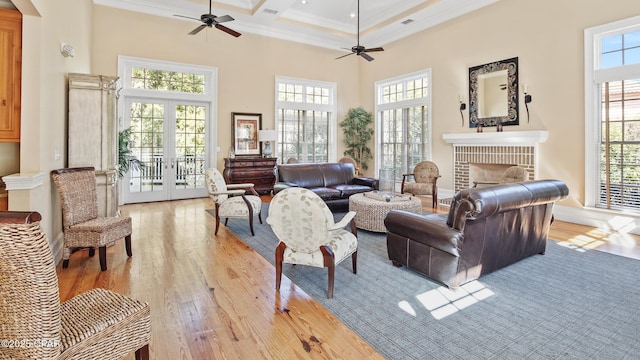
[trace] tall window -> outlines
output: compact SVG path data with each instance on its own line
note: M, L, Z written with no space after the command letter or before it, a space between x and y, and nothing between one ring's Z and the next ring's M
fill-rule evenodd
M588 68L586 73L587 109L586 125L587 133L587 182L587 206L618 210L640 211L640 17L589 29L585 33L585 45L589 44L585 57Z
M336 87L335 83L331 83L280 77L276 77L276 124L278 135L276 150L276 155L284 163L290 158L296 158L299 162L316 163L327 162L335 159L336 149L336 112L335 97Z
M431 99L431 81L430 70L425 70L420 72L381 81L376 83L376 134L377 138L376 153L377 168L394 168L396 179L400 179L403 173L411 172L416 164L431 157L431 113L430 109Z

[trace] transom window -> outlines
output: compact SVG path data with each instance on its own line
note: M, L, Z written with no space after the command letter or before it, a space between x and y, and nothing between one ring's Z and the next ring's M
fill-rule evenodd
M275 156L279 157L279 162L285 163L290 158L295 158L300 162L314 163L327 162L335 159L336 147L336 126L335 83L330 83L292 78L276 77L276 125L278 137Z
M131 68L131 88L161 91L173 91L178 92L203 94L205 87L205 76L201 74L160 70L150 69L138 67Z
M403 173L410 173L417 163L431 158L431 121L430 70L425 70L420 72L382 81L376 83L376 130L377 142L376 149L378 169L387 168L394 169L396 179L400 179Z

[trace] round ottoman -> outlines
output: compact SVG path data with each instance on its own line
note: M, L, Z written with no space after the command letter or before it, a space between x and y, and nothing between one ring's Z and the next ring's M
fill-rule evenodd
M356 211L355 221L356 227L360 229L376 232L388 232L384 224L384 220L388 212L392 210L402 210L412 212L418 214L422 214L422 204L421 200L413 196L403 196L403 200L387 201L366 196L364 192L359 194L355 194L349 197L349 211Z

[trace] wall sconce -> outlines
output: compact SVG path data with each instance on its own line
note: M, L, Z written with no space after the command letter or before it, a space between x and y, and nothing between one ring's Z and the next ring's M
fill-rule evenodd
M463 127L465 126L464 119L463 111L466 109L466 103L464 103L462 98L460 95L459 100L459 108L461 116L462 126Z
M275 130L259 130L258 136L260 142L264 142L265 146L264 147L263 153L264 157L270 157L273 153L273 151L271 147L271 141L276 141L277 139L277 131Z
M529 93L528 95L528 85L524 84L526 85L523 85L524 99L525 106L527 114L527 120L528 124L530 122L529 113L528 104L532 102L532 97Z
M74 57L75 54L73 46L63 43L61 45L61 52L64 57Z

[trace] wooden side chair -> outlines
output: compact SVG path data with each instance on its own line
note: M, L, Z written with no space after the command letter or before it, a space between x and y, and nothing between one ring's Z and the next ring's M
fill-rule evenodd
M48 239L40 226L41 216L35 212L0 212L0 338L19 342L19 346L0 348L0 359L120 359L135 351L136 360L148 359L151 333L150 310L148 304L104 289L97 288L78 295L61 304L55 266Z
M261 213L262 202L252 183L234 184L227 184L222 175L216 168L210 168L205 171L205 181L209 196L215 204L216 227L215 231L215 235L217 235L221 218L225 218L225 227L229 218L248 218L251 233L254 237L253 218L257 214L260 224L262 224ZM246 195L247 190L251 195Z
M439 170L436 164L430 161L422 161L415 166L413 173L403 174L403 177L401 187L401 194L410 193L414 195L430 195L432 198L432 206L435 210L438 202L437 191L437 181L440 177ZM409 181L412 177L414 181Z
M267 221L280 241L275 251L276 279L276 290L280 290L283 263L297 264L328 268L328 291L327 296L330 300L333 296L335 266L351 256L353 273L357 274L357 232L354 219L356 213L352 211L348 212L339 222L335 224L333 215L323 200L316 194L308 189L300 188L288 188L277 193L271 201ZM349 232L343 228L350 224Z
M92 257L95 253L95 248L99 248L99 258L101 270L107 271L106 246L124 237L127 256L132 257L131 242L132 225L130 217L98 217L97 184L93 167L85 167L81 168L69 168L53 170L51 175L59 194L62 207L62 214L64 241L63 268L68 268L70 254L77 249L89 248L89 256Z

